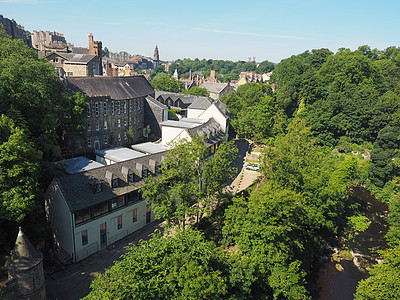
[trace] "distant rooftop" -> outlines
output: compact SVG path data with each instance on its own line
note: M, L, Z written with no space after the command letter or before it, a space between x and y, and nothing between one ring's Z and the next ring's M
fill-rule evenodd
M91 170L96 168L103 167L103 165L95 161L89 159L85 157L80 156L78 157L72 158L61 161L59 163L66 165L66 172L69 174L74 174Z

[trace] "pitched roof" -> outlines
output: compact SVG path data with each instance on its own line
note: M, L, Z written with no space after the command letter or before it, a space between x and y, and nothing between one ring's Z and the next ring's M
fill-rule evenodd
M214 104L223 115L227 118L229 118L230 115L228 110L227 105L219 100L216 100L214 103Z
M147 96L154 93L154 90L147 80L142 76L130 76L128 77L69 77L67 80L67 88L75 92L80 92L89 97L100 96L110 96L112 99L117 100L129 99Z
M72 53L81 54L89 54L89 50L88 48L80 47L73 47L71 48L72 52Z
M180 99L184 105L184 109L199 99L205 99L205 100L209 99L208 97L192 95L176 93L161 91L155 91L155 99L159 100L159 96L160 97L165 101L168 97L175 102L176 100Z
M214 93L219 93L228 86L228 83L219 83L205 82L199 86L202 88L206 88L207 90L208 91Z
M192 104L187 107L190 109L198 109L205 110L212 105L213 101L209 98L205 97L200 97L196 99L195 100Z
M137 176L135 176L135 183L129 185L124 179L123 169L127 168L134 173L137 168L137 164L154 173L154 167L151 163L150 160L160 163L165 152L159 152L159 153L143 156L94 169L74 174L67 174L56 179L71 212L73 212L90 207L97 204L138 189L143 185L143 180ZM116 188L109 187L106 183L106 175L107 171L119 178L120 185ZM96 182L102 183L102 191L94 194L91 183Z
M189 134L193 137L197 135L200 136L206 135L207 137L210 133L212 137L213 135L214 137L215 133L219 132L221 129L220 125L212 118L211 117L208 121L202 124L197 124L197 126L196 127L188 128L187 130Z

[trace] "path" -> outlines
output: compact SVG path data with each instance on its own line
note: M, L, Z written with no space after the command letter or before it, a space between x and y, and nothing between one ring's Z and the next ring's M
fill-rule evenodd
M157 229L163 230L161 223L161 221L155 221L137 231L112 245L112 246L102 250L83 260L76 264L72 265L70 269L65 271L59 271L50 275L46 274L46 292L48 300L58 299L59 300L72 300L79 299L87 295L90 291L89 285L94 278L95 273L104 271L104 269L112 266L115 260L119 260L120 256L126 252L125 248L128 244L133 243L137 244L140 239L149 240L149 235Z

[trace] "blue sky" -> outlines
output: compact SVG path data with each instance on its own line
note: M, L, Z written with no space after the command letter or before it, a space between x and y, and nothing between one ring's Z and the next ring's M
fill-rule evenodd
M87 35L92 32L95 39L103 41L103 47L107 47L112 51L127 51L132 54L152 56L156 44L158 45L161 59L170 60L181 58L204 58L238 60L246 60L250 57L256 57L256 61L268 60L274 62L311 49L328 48L333 52L342 47L353 49L366 44L373 48L384 49L389 46L400 46L400 35L398 31L400 27L400 0L362 0L339 0L331 1L315 0L245 1L205 0L201 1L165 0L140 1L132 0L97 1L89 0L0 0L0 13L5 17L14 19L28 30L47 30L62 32L68 41L78 46L87 46Z

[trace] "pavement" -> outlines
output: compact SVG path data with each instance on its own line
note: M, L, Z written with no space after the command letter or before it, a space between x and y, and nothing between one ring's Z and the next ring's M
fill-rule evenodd
M105 269L112 266L116 260L120 260L120 256L126 253L125 247L132 243L136 244L141 240L148 240L150 234L154 232L157 229L163 231L162 221L156 220L121 240L83 260L76 264L71 265L71 267L65 270L60 270L51 274L45 274L46 284L46 291L47 299L51 300L55 299L60 300L72 300L79 299L86 296L90 291L90 282L94 279L97 272L104 272Z

